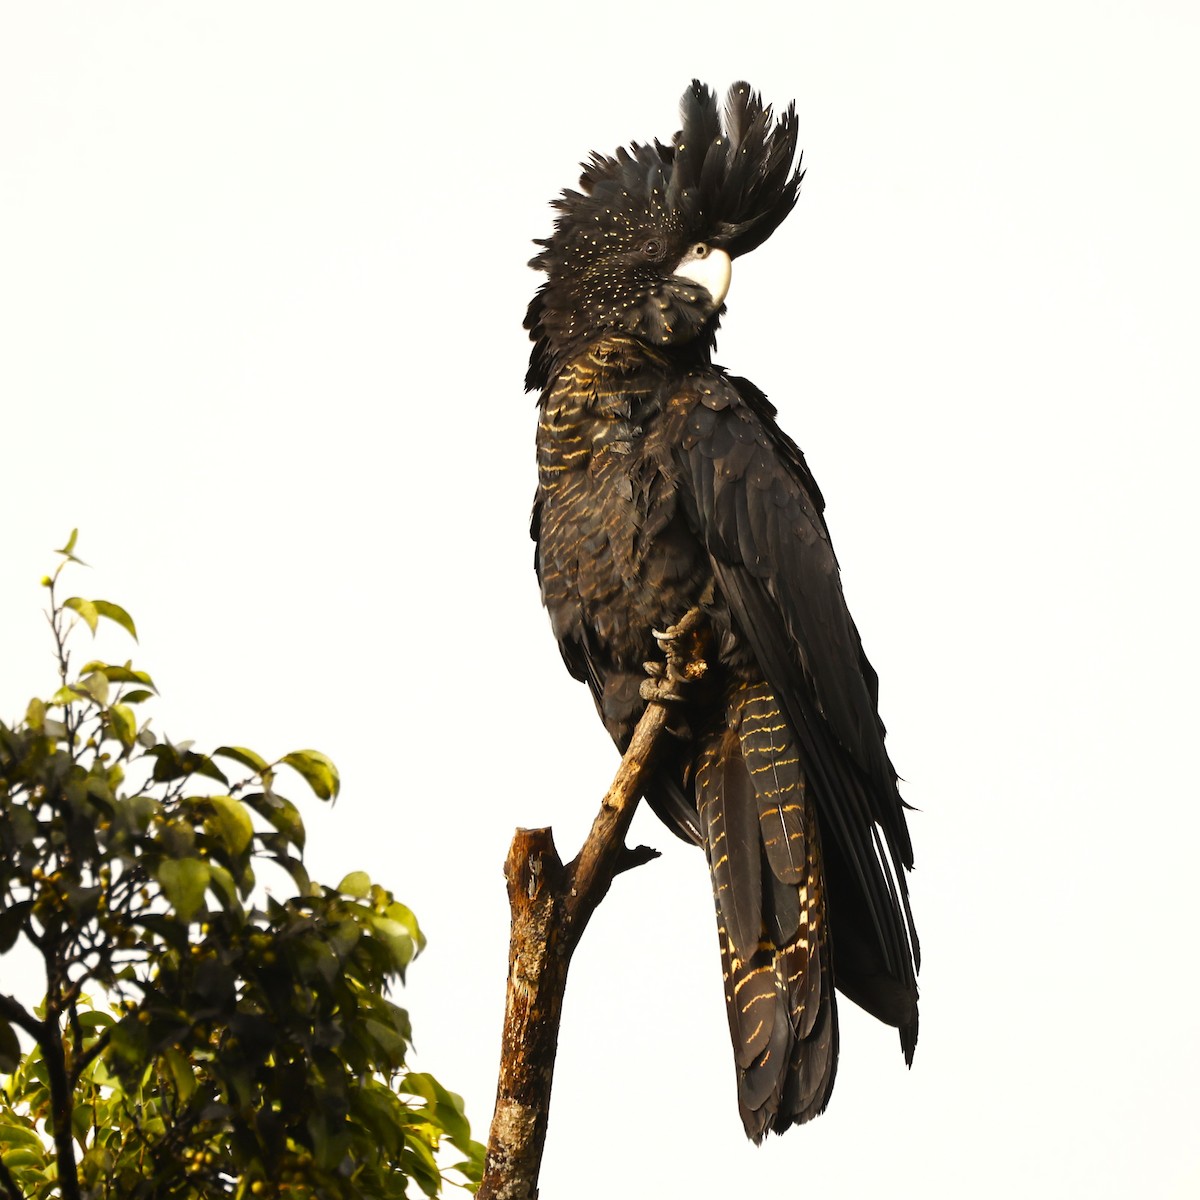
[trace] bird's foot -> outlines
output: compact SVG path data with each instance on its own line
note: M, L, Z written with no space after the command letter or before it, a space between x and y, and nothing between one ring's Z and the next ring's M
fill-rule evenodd
M648 676L640 685L640 696L648 702L677 703L686 699L685 687L699 680L707 671L708 665L704 655L704 648L706 629L703 612L698 606L687 612L681 620L664 631L653 630L653 635L664 655L664 661L652 661L642 664Z

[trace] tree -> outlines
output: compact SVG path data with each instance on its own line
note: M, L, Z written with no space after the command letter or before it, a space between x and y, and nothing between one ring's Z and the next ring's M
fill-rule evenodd
M0 725L0 956L22 945L43 968L45 987L40 1006L0 991L0 1198L12 1200L191 1197L391 1198L407 1196L410 1180L428 1196L438 1195L451 1170L471 1187L481 1173L482 1147L471 1139L461 1100L428 1074L408 1072L409 1016L386 995L425 943L414 914L363 872L350 872L334 889L311 882L303 866L304 826L298 810L277 788L286 767L324 801L336 798L340 781L331 760L315 750L295 751L271 762L243 746L225 744L208 755L158 736L141 714L156 693L151 677L141 669L94 660L72 673L69 644L79 625L110 621L137 637L130 614L111 601L57 598L60 574L77 560L73 532L54 574L45 578L60 679L52 697L30 701L22 722ZM258 872L277 867L295 894L285 901L263 896ZM443 1170L444 1142L463 1160Z

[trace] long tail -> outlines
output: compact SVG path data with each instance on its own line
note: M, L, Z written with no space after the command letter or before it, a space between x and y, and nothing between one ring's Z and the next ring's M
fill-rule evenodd
M738 684L728 697L726 729L716 732L704 747L696 766L695 787L716 902L728 1017L736 1061L740 1110L748 1136L759 1143L769 1129L779 1132L817 1116L827 1105L836 1073L838 1034L832 963L827 929L824 880L815 806L808 792L794 736L767 684Z

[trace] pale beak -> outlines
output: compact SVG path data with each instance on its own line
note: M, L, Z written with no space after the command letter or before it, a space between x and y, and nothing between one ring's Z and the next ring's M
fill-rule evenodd
M711 247L704 243L699 243L690 248L672 274L703 286L712 295L714 303L718 307L722 304L730 286L731 276L731 258L725 251Z

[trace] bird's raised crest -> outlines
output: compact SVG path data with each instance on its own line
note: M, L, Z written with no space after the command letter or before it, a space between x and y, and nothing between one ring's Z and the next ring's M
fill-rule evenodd
M640 323L630 315L628 299L609 286L607 307L589 305L602 291L596 284L628 269L628 260L641 244L670 244L677 263L686 244L700 242L735 259L762 244L794 208L802 178L794 104L779 119L747 82L733 84L723 111L711 89L695 80L681 99L681 127L670 141L633 142L610 155L594 152L582 163L578 189L565 189L553 203L557 213L552 237L535 241L540 250L529 263L548 277L527 310L526 326L534 343L526 384L532 390L546 386L565 350L574 349L584 328L642 335L652 325L660 343L695 337L704 328L706 344L712 345L721 301L700 313L683 294L668 297L669 312L660 321L650 309Z
M748 83L738 82L730 88L723 115L711 88L695 79L680 101L682 126L670 144L633 142L609 155L593 152L583 164L578 190L566 189L553 205L561 212L556 222L556 237L537 242L543 249L529 264L536 269L551 271L555 263L551 250L558 238L612 206L618 195L646 205L660 204L684 225L704 226L711 242L735 257L761 245L787 216L795 204L803 176L794 104L776 121L772 109Z

